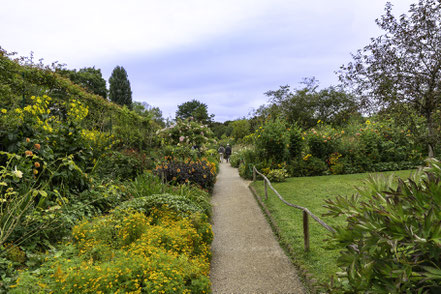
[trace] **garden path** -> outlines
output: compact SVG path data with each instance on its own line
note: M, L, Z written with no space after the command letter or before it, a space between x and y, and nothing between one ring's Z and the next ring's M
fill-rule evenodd
M212 244L213 255L210 275L213 293L305 293L303 286L297 275L296 270L289 259L279 245L271 229L255 199L247 187L248 183L239 177L237 169L232 168L229 163L221 163L212 198L213 210L213 224L214 240Z

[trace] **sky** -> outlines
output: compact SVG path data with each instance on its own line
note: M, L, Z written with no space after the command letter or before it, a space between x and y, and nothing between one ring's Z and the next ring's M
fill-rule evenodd
M384 13L385 0L210 0L127 0L123 1L107 0L80 0L72 1L38 0L2 0L0 12L0 46L10 52L15 51L21 56L28 56L32 50L36 59L43 58L45 65L57 61L70 69L94 66L102 70L103 76L107 81L116 65L126 68L131 85L134 101L145 102L162 110L164 117L174 118L177 106L194 98L208 105L208 113L215 115L214 120L221 122L245 117L269 99L263 93L288 84L295 88L301 87L300 82L307 77L316 77L322 89L339 83L336 73L342 65L351 61L351 54L369 44L370 38L383 34L374 21ZM394 14L398 16L408 11L409 6L417 0L391 0Z

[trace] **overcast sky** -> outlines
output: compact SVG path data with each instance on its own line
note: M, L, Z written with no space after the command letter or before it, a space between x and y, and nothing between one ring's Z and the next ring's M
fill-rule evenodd
M37 59L43 58L46 64L56 61L67 64L67 68L79 68L93 66L101 69L107 81L115 65L123 66L127 71L132 88L134 101L146 102L161 109L165 117L173 117L178 105L195 98L207 104L209 113L215 114L215 121L231 120L245 116L253 109L265 103L267 99L263 93L287 84L297 88L302 78L316 76L322 88L339 83L335 73L341 65L351 60L350 54L368 44L371 38L381 34L375 23L375 19L382 15L387 1L380 0L149 0L102 1L98 0L55 1L49 0L3 0L0 7L0 46L8 51L15 51L22 55L28 55L32 50ZM415 0L393 0L395 16L404 13Z

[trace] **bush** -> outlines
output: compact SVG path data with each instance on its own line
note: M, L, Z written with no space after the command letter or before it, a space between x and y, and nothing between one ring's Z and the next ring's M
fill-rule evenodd
M131 150L115 151L109 151L98 161L96 166L94 170L94 174L99 175L100 178L106 178L123 181L132 179L139 175L143 173L143 171L151 166L148 161L145 154L140 153L132 148Z
M328 166L324 161L316 157L310 155L312 154L308 154L305 156L297 160L292 162L288 168L290 176L314 176L323 175L326 170L327 172Z
M287 170L285 169L273 169L269 171L266 176L272 182L284 182L288 176Z
M303 142L301 129L296 125L298 124L294 124L288 127L288 139L289 145L288 149L290 158L292 159L297 158L301 156L301 152L303 148Z
M238 168L241 163L244 163L249 165L251 164L255 164L259 162L258 157L258 155L255 149L253 148L248 147L244 147L244 148L238 150L232 153L231 157L230 158L230 163L232 167Z
M185 184L177 185L166 185L162 183L160 178L150 173L144 173L133 180L124 184L126 192L130 198L137 198L150 196L156 194L168 194L181 196L193 203L197 206L201 208L205 215L211 216L211 210L210 197L209 193L201 189L195 185Z
M319 158L322 160L327 160L331 153L335 152L337 148L337 141L338 137L334 134L330 133L329 130L324 129L317 132L315 129L311 129L311 131L307 138L307 142L309 149L310 154L315 157Z
M332 239L345 249L341 253L338 263L344 272L340 277L336 286L331 292L359 293L438 293L441 289L439 282L441 278L441 229L441 200L439 196L441 191L441 166L439 161L434 159L429 162L430 166L406 181L400 180L397 189L391 188L391 179L371 177L367 182L368 186L363 189L359 189L359 193L350 197L337 196L335 200L327 200L328 215L346 217L346 225L337 226Z
M202 124L189 118L185 120L179 120L172 126L163 130L159 131L160 136L161 136L164 143L163 145L178 146L187 146L191 147L194 146L201 147L207 144L214 142L214 134L208 126Z
M158 209L164 206L173 211L183 216L187 216L194 213L204 213L204 209L202 208L191 200L184 196L165 194L158 194L154 195L132 199L124 202L119 205L115 210L125 210L130 209L141 212L148 216L155 208Z
M188 159L184 161L178 161L167 157L165 161L156 166L154 173L160 177L164 176L166 181L177 184L194 183L205 189L212 190L216 179L216 172L217 168L215 162L211 162L204 158L196 160L192 160Z
M281 120L277 119L277 120L267 122L256 131L256 148L259 154L261 154L262 158L273 159L276 163L280 163L284 161L288 158L288 151L287 146L289 146L289 139L287 134L288 129L285 125ZM293 130L293 138L295 137L295 133Z
M112 293L116 291L144 293L206 293L210 292L209 270L210 250L209 245L195 227L190 218L183 218L169 211L160 209L152 211L149 217L141 213L128 210L122 210L90 221L86 221L75 227L72 234L74 242L63 247L59 253L48 259L38 271L26 271L20 274L16 284L11 287L10 293L44 293L49 292L62 293L77 292L86 293ZM210 227L205 225L206 235L212 236Z

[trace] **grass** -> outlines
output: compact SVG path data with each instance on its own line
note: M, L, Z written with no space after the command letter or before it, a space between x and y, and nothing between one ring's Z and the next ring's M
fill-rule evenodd
M268 200L264 200L264 188L263 181L258 180L252 184L272 215L276 223L280 230L280 240L282 244L290 244L296 253L292 258L303 266L320 281L328 281L331 275L335 274L338 270L336 260L339 254L339 249L331 246L326 240L330 233L311 218L309 218L310 234L310 251L305 253L303 245L303 234L302 211L288 206L281 202L271 189L268 188ZM293 178L288 178L286 182L280 183L272 183L273 187L279 192L286 201L308 208L313 213L318 216L324 221L331 226L344 223L344 218L322 217L326 210L323 206L325 204L324 200L328 198L332 198L338 195L345 195L350 196L356 192L356 186L363 185L363 180L368 177L368 173L360 174L325 176ZM397 177L406 178L411 174L412 170L405 170L403 171L389 172L381 173L388 175L393 174Z

